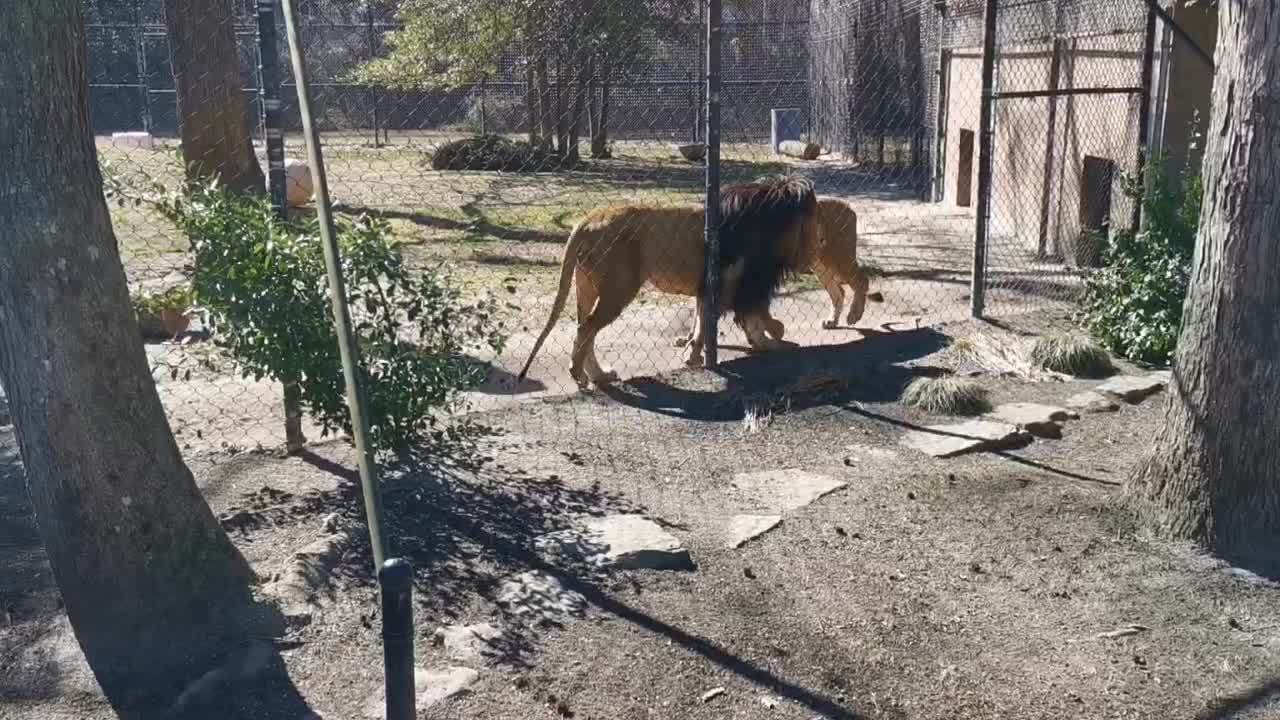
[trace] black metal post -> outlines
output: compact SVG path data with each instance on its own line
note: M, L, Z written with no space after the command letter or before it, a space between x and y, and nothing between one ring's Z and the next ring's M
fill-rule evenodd
M702 322L705 367L715 367L718 362L718 322L720 315L720 253L719 243L720 205L720 126L721 0L708 0L706 28L707 48L706 99L706 150L704 256L705 283Z
M936 110L936 128L934 170L932 202L942 202L945 195L945 182L948 123L949 86L951 49L940 49L937 73L938 87L938 106ZM939 11L945 13L945 5Z
M1052 171L1055 164L1057 152L1056 142L1058 133L1057 113L1058 109L1057 92L1060 86L1062 60L1065 44L1058 35L1059 28L1055 25L1049 74L1049 89L1053 94L1048 95L1047 131L1038 237L1038 257L1042 259L1049 257L1049 228L1050 202L1052 194ZM1061 14L1061 4L1057 12Z
M1149 174L1147 170L1151 117L1153 72L1157 14L1149 8L1144 31L1144 39L1140 82L1142 90L1139 96L1140 103L1138 116L1136 181L1143 191L1139 198L1146 198L1145 186ZM1132 211L1131 224L1134 233L1138 232L1142 221L1142 199L1134 200Z
M392 558L383 563L378 573L381 592L382 628L384 663L386 720L416 720L416 708L414 636L412 600L413 568L406 559Z
M279 58L275 12L275 0L257 0L257 21L259 68L259 93L268 162L268 184L273 207L282 220L287 212L286 178L284 164L284 135L280 115L282 103L280 97Z
M368 92L371 96L370 100L372 116L374 143L374 148L382 147L382 140L380 136L380 127L381 123L380 112L380 94L376 84L369 86ZM366 16L368 55L368 59L372 60L376 57L377 39L374 24L374 3L369 3L366 8Z
M971 315L976 318L983 317L985 306L985 289L987 254L987 242L991 209L992 176L994 80L996 35L998 7L998 0L986 0L984 14L984 28L981 73L981 100L979 126L979 148L978 193L976 214L971 295Z

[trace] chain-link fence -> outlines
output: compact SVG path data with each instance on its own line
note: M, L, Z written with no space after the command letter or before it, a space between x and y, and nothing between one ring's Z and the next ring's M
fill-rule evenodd
M684 367L701 279L706 160L708 36L704 3L648 0L501 2L309 0L298 3L317 125L323 135L331 196L340 214L373 214L389 221L408 263L443 268L466 293L496 293L503 301L511 336L485 384L470 394L477 408L574 391L575 322L596 311L603 325L593 352L623 379L660 375ZM801 347L849 343L875 330L931 325L969 317L976 302L997 318L1070 310L1085 273L1098 262L1099 237L1133 220L1120 177L1137 169L1152 85L1152 41L1142 0L952 0L726 0L720 25L719 178L724 188L780 172L809 178L819 196L840 201L851 212L819 214L819 225L845 255L804 265L769 308ZM199 150L201 131L240 119L262 167L273 143L294 160L304 156L281 19L254 0L179 0L168 4L189 17L166 17L163 0L87 0L93 120L101 156L123 175L143 171L174 186ZM179 439L193 447L275 445L284 441L284 390L274 380L241 378L233 359L208 342L197 317L179 336L147 345ZM187 283L188 240L146 208L115 208L115 223L131 284L142 297ZM571 229L593 210L623 206L650 208L602 230L595 249L578 252L563 319L551 329L525 380L517 379L561 288L561 260ZM727 315L720 325L721 361L744 354L749 340ZM991 83L984 88L984 18L991 7L995 31L989 42ZM276 162L267 182L283 205L284 166ZM990 175L983 178L980 150L990 146ZM869 291L884 299L849 312Z

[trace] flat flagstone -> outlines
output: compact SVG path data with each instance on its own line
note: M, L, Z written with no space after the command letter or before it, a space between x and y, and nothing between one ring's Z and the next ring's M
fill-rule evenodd
M1165 373L1153 373L1143 376L1119 376L1093 388L1097 392L1113 395L1131 404L1136 404L1162 389L1169 380L1169 375Z
M749 541L764 534L778 526L782 521L782 517L778 515L736 515L730 518L726 530L727 547L737 549Z
M663 569L682 570L693 569L694 565L690 554L680 541L655 522L639 514L623 514L587 519L578 527L547 534L535 540L535 548L544 553L588 562L598 565L629 569Z
M585 597L577 592L566 588L558 578L540 571L528 571L505 580L499 587L495 597L497 603L515 616L539 620L563 621L566 617L580 616L584 614L587 604Z
M990 419L1005 422L1019 427L1036 436L1054 438L1061 437L1061 423L1070 419L1078 419L1078 413L1059 407L1033 403L1016 402L999 405L986 416Z
M845 482L823 475L796 469L783 469L739 474L734 477L733 484L738 490L749 497L757 506L781 514L803 507L830 493L847 486Z
M923 430L908 432L902 441L905 445L935 457L946 458L965 453L1001 449L1015 446L1029 440L1028 434L1009 423L978 419L960 423L929 426Z
M1114 412L1120 408L1114 397L1094 391L1085 391L1076 394L1067 399L1064 403L1069 407L1087 413Z
M502 629L490 623L480 623L473 625L448 625L437 629L433 639L441 645L453 660L465 662L483 662L501 654L498 646L505 637Z

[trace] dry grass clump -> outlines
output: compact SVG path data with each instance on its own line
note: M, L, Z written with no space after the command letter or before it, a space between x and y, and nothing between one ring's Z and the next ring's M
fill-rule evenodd
M991 411L991 406L986 389L972 380L950 376L929 378L925 377L917 378L908 385L901 397L901 402L905 405L923 410L932 414L959 415L978 415Z
M1074 334L1047 335L1037 339L1032 346L1029 359L1032 365L1041 369L1079 377L1098 378L1109 376L1115 372L1115 368L1108 353L1099 345L1089 338Z

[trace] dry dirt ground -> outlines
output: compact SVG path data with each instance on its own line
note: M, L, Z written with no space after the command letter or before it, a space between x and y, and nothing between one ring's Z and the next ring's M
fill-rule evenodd
M1120 484L1160 423L1162 397L1068 422L1061 440L1038 440L1020 449L939 461L900 445L907 429L938 421L894 402L909 379L952 362L944 333L926 329L871 335L861 342L730 361L717 373L693 371L633 380L607 393L522 403L471 418L478 424L470 439L423 461L389 471L385 491L391 548L416 564L417 664L428 671L469 664L479 674L466 691L422 708L419 717L497 719L788 718L1280 718L1280 592L1273 584L1182 547L1147 538L1123 507ZM337 441L285 460L256 454L192 460L198 482L246 556L265 578L281 570L294 551L322 536L326 522L358 538L338 562L324 607L275 645L280 660L248 687L216 693L192 718L357 719L381 688L380 624L351 452ZM0 484L0 600L8 616L0 629L0 717L16 720L113 717L73 644L34 531L12 457ZM577 514L641 512L663 524L691 553L696 570L601 571L546 560L534 539L568 526ZM736 473L793 467L830 476L848 485L784 516L781 526L736 550L725 546L726 518L754 506L735 484ZM526 622L494 602L506 579L529 570L545 571L586 602L585 614ZM490 662L460 662L430 641L441 624L491 622L507 629ZM1090 382L1038 382L989 374L977 377L996 401L1060 402ZM1126 636L1098 637L1132 625L1142 626Z

